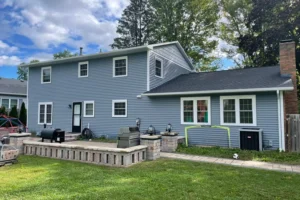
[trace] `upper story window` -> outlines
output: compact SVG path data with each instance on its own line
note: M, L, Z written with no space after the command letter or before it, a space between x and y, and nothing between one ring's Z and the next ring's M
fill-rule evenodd
M220 106L221 124L224 125L235 125L252 126L256 126L256 96L254 95L248 95L246 96L221 96L220 99Z
M155 63L155 76L162 78L163 78L163 61L160 59L156 58Z
M78 77L88 77L89 65L88 61L84 62L79 62L78 65Z
M123 56L125 57L121 57L113 58L113 77L120 77L127 76L128 74L128 60L127 56Z
M84 117L94 117L94 101L84 101Z
M184 124L191 124L210 125L211 123L211 104L210 97L191 97L189 98L181 98L181 123Z
M52 102L42 102L44 103L39 103L38 114L38 124L43 124L52 125L52 120L53 106Z
M41 70L41 83L51 83L51 67L42 67Z
M127 100L113 100L112 105L112 117L127 117Z

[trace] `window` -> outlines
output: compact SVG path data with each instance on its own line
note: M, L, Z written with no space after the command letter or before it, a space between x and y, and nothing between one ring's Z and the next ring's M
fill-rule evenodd
M163 76L163 71L162 60L157 58L156 57L155 66L155 76L162 78Z
M39 103L39 109L38 124L43 124L52 125L52 110L53 112L52 102L46 102L44 103Z
M113 100L112 105L112 117L127 117L127 100Z
M9 99L2 99L2 107L6 107L4 108L9 109Z
M88 72L89 68L88 61L84 62L79 62L78 65L78 77L88 77Z
M94 101L84 101L84 117L94 117Z
M211 121L210 120L210 97L192 97L190 98L181 98L181 123L184 124L195 124L210 125Z
M41 83L51 83L51 67L42 67L41 70Z
M113 58L113 77L118 77L127 76L127 66L128 64L127 60L127 56L123 57Z
M17 109L18 107L18 99L10 99L10 108L13 108L15 106Z
M243 125L256 126L256 99L255 95L249 95L247 96L221 96L220 98L221 124L224 125Z

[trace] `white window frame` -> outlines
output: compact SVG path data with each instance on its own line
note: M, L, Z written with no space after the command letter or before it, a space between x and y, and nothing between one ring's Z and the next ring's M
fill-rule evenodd
M117 57L113 58L113 77L124 77L128 76L128 56L124 56L122 57ZM126 75L115 75L115 61L118 60L122 60L125 59L126 61Z
M8 108L6 109L10 109L10 98L1 98L1 102L0 107L4 106L3 105L3 99L8 100Z
M15 98L10 98L9 101L9 108L12 109L11 104L11 100L17 100L17 104L16 108L19 109L20 105L19 107L19 99Z
M181 124L192 125L211 125L211 97L182 97L181 100ZM199 100L207 100L208 104L208 122L206 123L201 122L197 122L197 101ZM184 101L193 101L193 116L194 122L184 122L184 112L183 114L184 108Z
M127 99L122 99L124 100L112 100L112 117L127 117ZM125 103L125 115L116 115L114 114L115 108L115 103Z
M53 121L53 102L39 102L38 105L38 124L40 125L44 125L44 124L48 125L52 125ZM44 123L40 123L40 105L45 105L44 121ZM51 105L51 123L46 123L47 121L47 105Z
M51 83L52 79L52 67L50 66L46 67L42 67L41 70L41 84L46 84ZM50 82L44 82L43 77L43 70L47 70L45 69L50 69Z
M89 62L87 61L83 62L79 62L78 65L78 78L82 78L90 76L89 75ZM83 65L86 64L87 66L87 75L83 76L81 76L81 65Z
M95 115L95 102L93 101L84 101L84 115L82 116L87 117L94 117ZM93 104L93 114L91 115L87 115L86 112L86 104Z
M256 102L256 95L240 95L236 96L220 96L220 123L221 125L238 126L257 126ZM252 99L252 108L253 118L253 122L252 124L244 123L240 123L240 99ZM236 122L234 123L224 123L224 109L223 100L227 100L225 99L234 99L235 101L235 114Z
M161 78L165 77L163 75L164 70L164 66L163 61L161 58L155 57L155 77ZM161 63L161 76L156 75L156 60L160 61Z

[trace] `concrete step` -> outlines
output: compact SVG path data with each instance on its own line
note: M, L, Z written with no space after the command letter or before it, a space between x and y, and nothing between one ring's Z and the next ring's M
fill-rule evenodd
M73 141L77 140L78 136L82 135L79 133L66 133L65 136L65 141Z

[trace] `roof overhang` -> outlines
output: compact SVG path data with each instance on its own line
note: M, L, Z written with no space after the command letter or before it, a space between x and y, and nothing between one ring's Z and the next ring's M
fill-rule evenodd
M6 93L0 92L0 95L13 96L22 96L26 97L28 95L26 94L22 93L24 94L20 93Z
M272 88L260 88L242 89L234 89L220 90L216 90L198 91L192 91L178 92L174 92L156 93L145 93L141 95L146 96L167 96L180 95L184 95L203 94L213 94L220 93L218 94L225 93L232 93L251 92L260 92L279 91L290 91L294 89L293 87L274 87Z
M128 48L124 49L120 49L107 52L78 56L71 57L67 58L58 59L47 61L40 62L34 63L24 64L19 66L26 67L35 67L46 66L56 64L61 64L71 62L76 62L83 61L100 58L116 56L120 56L126 54L131 54L135 53L144 52L152 49L152 47L148 45L149 46L143 46Z

